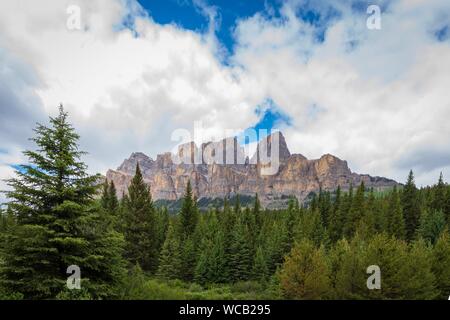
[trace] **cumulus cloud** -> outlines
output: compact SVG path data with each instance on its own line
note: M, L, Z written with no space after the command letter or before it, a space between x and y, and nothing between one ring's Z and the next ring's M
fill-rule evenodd
M353 169L403 180L409 168L394 166L396 162L402 162L412 152L423 150L423 145L431 145L449 149L450 128L445 124L450 114L450 103L447 98L446 88L450 86L450 75L447 71L450 66L450 43L438 42L429 31L440 12L449 12L450 4L444 1L396 1L382 16L382 30L368 31L365 24L367 15L336 7L342 18L329 21L323 42L317 42L314 30L310 23L297 19L297 5L285 4L281 18L273 19L258 15L241 23L236 30L238 45L234 59L245 67L249 75L258 79L260 84L278 105L293 118L293 125L286 134L289 146L295 151L310 157L319 157L322 153L330 152L348 160ZM432 167L411 162L412 168L419 172L421 183L432 183L437 177L424 174ZM439 168L449 174L448 166Z
M450 168L446 162L418 156L427 150L449 149L450 128L446 124L450 111L447 89L450 83L450 46L448 41L439 41L435 34L449 23L450 4L444 0L418 1L397 0L382 6L382 30L367 30L364 2L356 7L353 1L287 1L275 15L273 8L238 21L235 27L233 54L223 63L224 53L214 33L220 22L220 8L208 6L205 1L195 1L196 6L209 18L210 26L204 33L189 31L175 25L159 25L134 1L47 0L43 1L5 1L0 4L0 76L1 148L13 153L15 149L25 147L32 123L55 113L60 102L64 103L82 137L82 147L90 153L87 159L92 171L102 172L117 165L133 151L143 151L152 155L172 148L171 133L178 128L192 129L195 121L201 121L208 134L219 138L228 129L243 129L254 126L258 119L255 108L270 98L290 120L291 126L283 130L291 150L313 158L325 153L333 153L348 160L353 170L404 180L410 165L416 172L420 184L434 183L436 169L450 177ZM69 30L66 25L68 5L78 5L81 10L82 30ZM300 17L305 8L318 12L320 20L312 22ZM1 176L10 174L4 165ZM436 158L442 153L433 152ZM408 161L408 156L418 160Z
M179 128L192 129L194 121L202 121L204 127L217 136L227 128L245 128L258 119L253 110L261 99L261 92L248 81L246 85L240 81L239 70L223 66L216 57L217 48L207 39L211 34L198 34L173 25L160 26L152 21L134 1L62 1L47 1L45 5L35 2L10 2L1 4L0 13L3 27L0 36L2 47L26 63L27 72L33 72L41 84L32 88L39 98L35 105L43 105L47 114L54 114L59 103L64 103L83 138L81 145L91 153L89 159L92 169L103 171L118 164L128 152L139 150L152 154L168 149L172 130ZM81 8L82 30L69 30L66 26L66 7L76 4ZM125 16L128 22L133 21L133 30L124 26ZM16 98L22 93L17 90Z

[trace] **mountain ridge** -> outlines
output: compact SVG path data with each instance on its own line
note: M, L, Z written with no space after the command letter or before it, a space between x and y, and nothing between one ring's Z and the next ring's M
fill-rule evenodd
M209 142L201 144L200 148L193 142L179 145L177 155L169 152L158 154L155 160L141 152L134 152L115 170L110 169L106 174L107 180L114 182L119 197L127 193L127 188L134 174L137 163L139 163L145 182L149 185L154 200L179 200L183 195L188 181L190 179L194 195L198 198L223 198L238 194L253 196L258 194L262 203L266 204L288 196L296 196L301 202L312 192L317 192L321 189L325 191L333 191L339 186L344 190L349 189L350 185L358 186L363 181L368 188L372 187L379 191L398 185L396 181L387 178L354 173L350 169L346 161L330 154L324 154L318 159L308 159L300 154L291 154L288 148L282 132L275 132L259 141L254 155L250 158L238 144L236 137L224 139L218 142ZM264 170L273 165L278 170L273 174L265 174ZM280 156L270 157L274 151ZM264 156L268 156L263 162Z

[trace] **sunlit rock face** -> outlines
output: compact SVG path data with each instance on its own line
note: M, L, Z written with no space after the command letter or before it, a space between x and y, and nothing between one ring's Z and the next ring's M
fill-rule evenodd
M221 141L204 143L199 147L193 142L179 146L177 155L169 152L158 155L155 161L141 152L134 153L115 170L108 170L106 175L107 179L115 183L118 197L122 197L127 191L128 186L135 172L138 163L143 174L144 180L150 187L153 199L177 200L183 195L188 181L190 181L196 198L221 198L237 194L254 196L257 192L263 204L278 199L294 195L300 200L304 199L312 192L317 192L321 189L327 191L334 191L339 185L343 190L347 189L352 185L357 186L363 181L368 188L372 187L377 190L381 190L395 186L397 182L386 178L363 175L351 172L346 161L329 154L324 155L318 159L310 160L300 154L291 154L282 133L276 132L259 141L256 152L250 159L245 155L244 150L237 142L237 138L228 138Z

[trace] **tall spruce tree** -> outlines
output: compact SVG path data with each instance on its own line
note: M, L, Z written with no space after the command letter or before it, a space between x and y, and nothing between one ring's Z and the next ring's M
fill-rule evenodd
M149 188L145 183L138 163L136 167L136 172L128 188L128 197L125 198L124 207L124 232L126 243L125 257L129 260L132 265L139 264L144 271L155 272L158 264L158 238L156 222L155 211Z
M401 200L402 200L403 213L403 217L405 221L406 239L410 241L414 238L417 229L419 225L419 223L421 212L419 200L418 193L414 180L414 175L412 170L410 170L407 181L403 189Z
M395 185L394 188L390 195L389 202L387 209L387 230L390 235L394 236L399 239L405 239L405 228L402 209L400 199L399 193Z
M224 249L224 258L225 262L224 269L224 273L227 278L231 278L232 274L231 260L232 256L232 249L230 245L233 240L233 234L234 226L236 222L236 216L233 212L228 205L226 198L225 199L224 206L223 210L221 214L220 226L224 239L224 243L227 244Z
M358 237L357 233L350 243L345 238L338 241L332 251L330 258L332 274L331 275L331 281L333 285L333 298L338 299L361 299L366 291L368 291L366 285L366 277L365 268L367 268L364 261L364 249L363 244Z
M446 223L444 214L440 211L432 210L433 211L425 210L421 216L420 225L417 232L420 237L434 245L444 231L446 227Z
M450 228L450 185L447 186L446 194L446 198L444 210L444 215L445 213L447 223Z
M360 186L359 186L351 204L344 226L344 233L349 239L354 235L357 226L359 222L364 216L366 212L365 195L365 187L364 182L361 182Z
M261 246L257 247L256 252L253 263L252 276L254 279L263 281L267 280L269 275L269 271L267 267L267 260L264 254L264 252Z
M404 262L399 270L399 273L401 277L399 284L401 291L399 298L404 299L430 300L435 298L440 293L436 288L436 280L435 276L432 272L432 252L431 247L427 245L423 239L419 239L410 243L406 257Z
M230 245L231 249L230 257L230 276L234 281L247 280L250 278L250 273L252 268L253 258L252 251L250 246L249 237L249 231L245 223L243 222L241 217L237 217L237 220L233 230L232 237L232 241Z
M258 233L260 229L262 224L261 213L261 205L258 194L256 192L255 198L254 205L252 209L252 214L254 215L255 219L256 229Z
M102 194L100 199L100 203L108 219L115 229L119 229L119 202L116 193L116 189L113 181L107 182L106 179L103 185Z
M224 248L225 246L224 239L215 211L209 213L207 217L204 221L205 225L203 236L200 243L199 250L199 256L195 271L195 280L198 282L203 284L208 283L222 283L227 281L228 279L225 273L225 253Z
M371 189L366 203L366 207L364 211L364 215L358 223L357 226L356 231L362 239L367 240L374 236L376 232L376 213L377 215L376 206L376 202L373 189Z
M199 215L196 200L193 195L190 180L188 180L184 196L182 200L182 204L180 212L178 216L178 235L180 243L182 243L182 250L181 254L182 258L182 279L186 281L192 281L194 277L195 269L197 262L197 258L198 240L194 238L199 219Z
M177 236L176 231L172 223L170 223L167 232L167 236L162 247L159 263L157 275L158 276L165 279L175 279L180 277L181 273L181 249L178 237Z
M450 237L447 229L441 235L435 245L433 249L432 258L432 271L436 279L436 285L438 292L438 298L447 300L449 295L450 289L450 267L449 269L450 261Z
M36 151L25 151L24 155L28 158L28 163L15 172L17 177L7 181L12 190L5 193L10 200L9 207L16 220L17 224L8 231L5 241L4 262L1 268L2 282L4 288L12 292L21 292L25 298L33 299L52 298L65 289L67 276L66 272L69 265L78 265L81 271L81 285L94 297L104 297L110 295L120 276L121 238L98 223L98 209L93 208L93 200L97 191L98 175L89 175L85 164L80 159L84 153L78 149L78 135L68 121L68 115L60 105L58 115L50 118L50 126L39 125L34 129L35 137L31 139L37 146ZM106 248L101 244L109 241L113 241ZM106 269L98 271L109 265Z
M443 211L445 207L446 201L446 186L443 179L443 175L441 171L438 182L434 187L433 190L431 205L432 209L439 211L439 210Z
M193 196L191 184L190 180L188 180L184 196L182 201L182 205L179 216L179 224L178 229L182 240L184 240L191 236L194 232L198 221L198 211L196 202Z
M341 216L342 212L341 208L342 202L341 189L339 185L336 191L334 203L331 209L330 219L329 224L328 230L330 239L333 243L338 241L342 237L343 223L343 217Z

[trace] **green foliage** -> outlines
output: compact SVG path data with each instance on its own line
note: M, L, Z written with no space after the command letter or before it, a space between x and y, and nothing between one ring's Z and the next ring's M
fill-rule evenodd
M434 211L425 210L421 218L420 226L418 231L418 235L422 238L434 244L438 239L445 229L446 225L445 217L442 211L438 211L432 210Z
M394 298L428 300L433 299L437 296L438 292L436 288L435 276L432 271L432 249L421 239L420 239L410 243L406 257L404 257L404 262L399 271L401 278L399 283L401 288L401 292L400 297L396 297Z
M345 240L338 242L330 255L332 275L331 282L334 288L333 298L344 299L431 299L436 296L435 279L431 269L431 251L423 241L416 241L409 246L404 242L380 233L372 238L369 242L365 242L355 237L350 244ZM367 275L366 268L373 265L379 266L381 273L381 290L369 290L366 285Z
M230 259L229 265L230 267L230 276L233 281L237 281L248 280L250 277L250 273L252 268L253 260L252 249L250 246L249 235L249 231L247 226L242 220L238 218L232 232L232 241L230 245L231 252L229 257Z
M387 226L386 230L390 235L394 236L399 239L404 239L406 234L402 210L399 193L395 186L390 196L389 203L387 208L386 217Z
M435 245L433 249L432 256L432 271L435 276L436 280L436 284L438 291L437 295L439 299L448 299L449 294L450 290L450 267L449 269L450 261L450 237L447 229L441 235Z
M178 278L181 274L181 250L179 240L176 234L173 225L174 224L170 224L167 232L167 236L162 248L160 256L159 265L157 275L162 278L167 279L174 279Z
M93 298L85 286L85 283L82 282L81 286L82 288L78 290L79 289L76 289L70 290L66 288L57 294L55 298L57 300L93 300Z
M405 221L406 239L411 240L414 238L417 229L419 225L419 221L421 214L420 201L419 203L418 191L415 185L414 180L414 175L412 169L409 174L408 179L403 189L402 196L403 217Z
M442 211L445 209L446 203L446 186L443 180L443 175L441 171L437 185L433 188L432 197L430 204L431 208L438 211Z
M58 117L50 118L50 127L39 124L35 130L36 135L32 140L37 146L37 151L24 151L29 163L21 166L21 170L16 171L16 177L7 181L12 190L5 193L10 200L8 207L16 223L8 229L4 236L3 263L1 267L1 284L7 292L20 293L27 299L53 298L65 288L66 268L71 265L77 265L81 268L83 276L89 283L90 294L97 297L112 297L116 284L120 282L120 237L116 239L102 223L98 208L92 211L93 199L97 192L98 175L88 175L86 166L80 159L84 153L79 151L77 143L79 137L67 120L67 114L60 106ZM111 263L115 266L106 269Z
M61 108L59 116L50 120L51 128L38 125L35 140L38 151L25 151L30 161L8 182L12 189L6 193L11 200L5 210L0 210L0 299L274 299L446 299L450 290L449 273L450 245L448 231L450 204L450 187L444 183L442 175L436 185L419 189L415 186L412 170L404 187L387 192L366 191L363 182L354 193L352 186L344 193L339 186L336 192L321 190L317 195L313 193L300 205L295 197L290 198L287 209L273 210L263 209L258 197L234 195L201 212L188 180L184 198L178 200L179 214L169 214L168 208L155 206L138 164L128 191L119 202L113 182L105 182L100 197L97 191L98 176L88 176L77 145L78 136L67 122L67 115ZM73 264L80 266L82 290L66 289L66 268ZM381 269L381 290L367 288L367 268L374 265Z
M132 265L138 263L144 271L156 272L158 261L158 239L155 210L153 204L149 188L144 182L139 165L137 165L135 174L128 189L128 196L124 202L124 232L126 244L125 256Z
M113 181L108 182L107 180L104 181L101 199L100 201L103 208L112 215L114 215L119 206L119 202L116 193L116 189Z
M342 203L341 189L339 185L336 191L335 200L330 212L329 227L328 227L330 239L333 243L341 239L343 232L344 219L343 210L341 209Z
M294 238L297 242L303 239L308 239L313 241L315 245L319 246L321 244L327 242L328 236L322 222L320 212L316 210L311 211L312 209L308 211L302 211L299 216L299 220L295 227L294 232ZM280 234L283 235L283 233Z
M269 271L267 265L266 258L264 254L264 252L261 246L259 246L256 251L256 252L253 264L252 275L254 279L263 281L267 280L267 279L269 275Z
M366 214L365 201L365 186L363 182L362 182L358 189L354 198L353 198L347 214L346 219L344 226L344 233L346 237L350 238L353 236L360 221Z
M331 281L333 285L333 297L337 299L361 299L364 292L367 292L365 270L366 266L363 260L363 249L357 238L349 243L344 239L339 241L334 248L330 257L333 274L331 278Z
M189 179L188 181L184 197L183 196L183 201L181 210L179 214L179 233L182 240L189 238L194 232L198 221L198 211L194 197L193 197L191 185Z
M280 284L283 296L288 299L320 299L324 297L326 293L330 291L329 266L326 260L323 247L317 248L308 240L303 240L295 245L290 253L287 257L280 271Z

